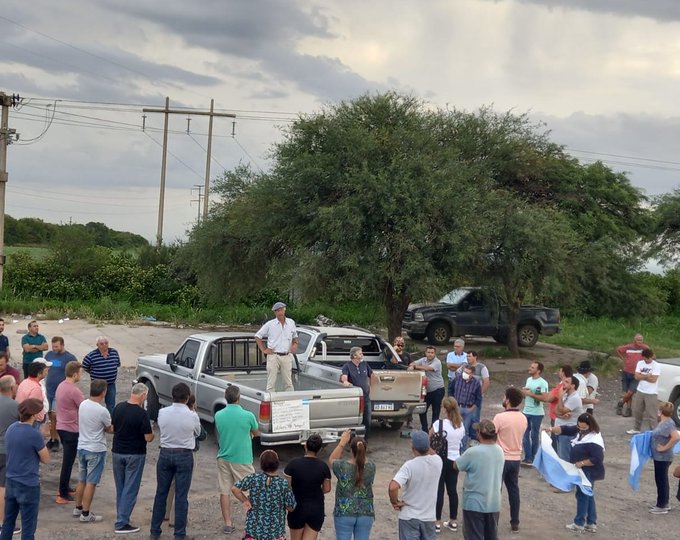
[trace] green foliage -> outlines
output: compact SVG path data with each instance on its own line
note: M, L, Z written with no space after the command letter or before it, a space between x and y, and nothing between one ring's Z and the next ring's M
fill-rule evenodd
M653 242L653 248L652 252L665 262L677 265L680 261L680 189L677 189L671 193L660 196L655 200L654 223L654 230L656 236Z
M680 317L666 316L649 319L628 320L604 318L596 318L580 316L562 317L561 325L562 329L560 333L554 336L541 338L542 341L558 345L603 353L614 354L615 347L622 344L631 342L633 337L637 333L643 334L645 341L655 352L658 358L680 357L680 339L677 330L680 326Z

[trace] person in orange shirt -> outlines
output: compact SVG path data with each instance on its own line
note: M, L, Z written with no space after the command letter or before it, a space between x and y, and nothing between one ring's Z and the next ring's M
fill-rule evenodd
M506 388L503 404L505 410L495 416L493 420L497 433L497 442L503 451L504 463L502 479L507 491L509 499L511 533L519 533L520 494L518 482L524 434L528 424L527 418L519 409L524 397L520 389L513 387Z
M46 377L48 369L51 363L41 358L35 360L28 365L28 377L21 382L17 389L16 400L19 404L28 399L37 399L44 403L45 399L43 388L40 382ZM36 415L36 422L40 424L44 423L46 415L46 411L44 410Z

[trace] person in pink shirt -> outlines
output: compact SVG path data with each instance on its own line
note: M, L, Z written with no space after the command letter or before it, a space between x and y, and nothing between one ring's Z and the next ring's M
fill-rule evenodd
M70 486L71 474L76 457L79 434L79 406L85 398L83 393L77 385L81 377L81 364L76 361L69 361L65 367L66 378L57 386L55 397L58 407L56 417L56 428L63 447L63 454L59 485L59 490L56 502L60 504L67 504L75 501L74 495L75 490Z
M522 454L522 447L524 435L527 427L527 418L519 409L524 397L520 389L513 387L506 388L503 404L505 410L494 417L493 422L496 428L497 436L497 442L503 451L504 463L502 479L508 493L510 509L510 524L512 533L519 533L520 496L518 479Z
M16 400L19 404L28 399L37 399L44 403L45 397L43 386L39 383L46 377L48 368L52 364L41 358L35 360L29 364L27 369L28 377L21 382L17 389ZM46 415L46 411L44 410L36 415L36 422L40 424L44 423Z

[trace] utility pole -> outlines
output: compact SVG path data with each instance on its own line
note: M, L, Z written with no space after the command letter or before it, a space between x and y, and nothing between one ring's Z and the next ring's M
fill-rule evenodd
M166 97L165 108L143 108L143 113L163 113L165 117L164 128L162 165L161 170L161 181L158 224L157 237L157 246L159 249L162 244L163 222L163 213L165 189L165 180L167 149L168 123L168 118L169 114L195 115L209 116L209 129L207 153L207 159L205 183L204 204L204 220L206 217L206 211L208 204L209 178L211 154L212 130L213 117L227 117L234 118L237 116L232 113L214 113L214 100L211 100L211 104L210 111L193 111L185 109L169 109L169 97Z
M214 108L214 99L211 98L210 109L208 136L205 179L204 186L204 197L203 220L205 221L208 215L209 191L211 156L212 135ZM200 191L199 193L199 199L200 197Z
M195 190L199 191L197 199L191 199L190 203L196 202L198 211L197 216L197 224L199 224L201 219L201 202L204 197L202 191L204 186L199 184L195 184L191 191L192 195Z
M7 165L7 147L10 142L10 138L15 132L15 130L10 130L8 125L9 121L9 107L13 104L12 96L8 96L4 92L0 92L0 104L2 109L0 119L0 288L2 290L4 274L4 267L6 259L4 252L4 233L5 211L5 203L6 185L8 180Z

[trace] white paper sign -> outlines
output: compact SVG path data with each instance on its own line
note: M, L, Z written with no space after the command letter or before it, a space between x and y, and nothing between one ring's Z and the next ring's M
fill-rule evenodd
M310 430L309 409L309 400L288 400L282 401L272 402L272 432L277 433L295 431Z

